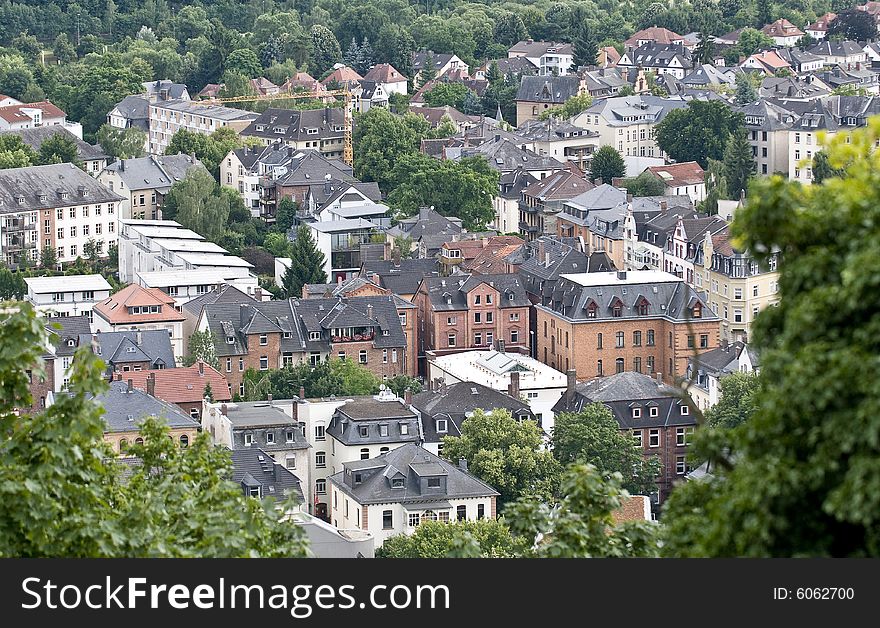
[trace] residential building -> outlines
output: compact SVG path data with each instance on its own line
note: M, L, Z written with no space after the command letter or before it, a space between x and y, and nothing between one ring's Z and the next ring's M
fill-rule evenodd
M220 179L221 185L237 190L253 217L270 221L275 219L276 203L274 183L289 174L295 161L303 157L302 153L296 153L294 149L279 142L275 142L265 147L257 147L247 146L231 151L220 164Z
M386 236L389 246L394 247L394 243L397 238L406 238L412 241L412 251L418 251L418 258L434 258L439 252L444 243L462 235L467 232L462 225L461 219L453 216L445 217L434 210L433 207L420 207L416 215L400 219L397 224L386 230Z
M363 78L363 81L372 82L379 86L387 96L397 93L403 95L408 94L408 79L404 76L391 65L387 63L377 64L372 66Z
M773 49L756 52L743 61L739 66L743 69L750 69L759 71L768 76L775 76L777 72L784 70L788 71L792 71L792 66L788 59L785 58L779 50Z
M540 76L565 76L574 71L574 49L571 43L539 41L528 39L516 43L508 51L508 58L523 57L536 67Z
M296 475L302 482L302 492L308 505L312 500L309 466L310 445L303 434L298 422L283 409L271 401L262 402L214 403L205 401L201 421L201 429L209 433L215 444L225 446L233 451L258 449L264 451L270 461L277 463Z
M521 125L528 120L537 120L542 112L553 107L560 107L569 99L582 93L582 82L576 75L558 76L537 76L523 75L520 80L520 85L515 98L517 109L517 125Z
M765 99L760 99L755 102L737 108L744 116L746 130L756 164L756 173L762 175L768 175L779 172L787 174L789 167L789 141L791 137L790 130L796 119L795 115L790 111L774 104Z
M224 283L204 294L189 300L181 306L181 312L185 318L183 324L184 346L184 355L190 355L189 343L191 335L196 331L205 306L216 303L221 304L253 304L257 300L231 285Z
M524 399L539 425L547 434L551 434L554 423L554 413L552 409L566 389L566 374L559 371L527 355L513 352L505 352L499 344L499 350L475 350L443 355L430 352L428 358L427 379L434 387L462 382L476 383L503 392L516 399Z
M150 330L142 331L129 330L125 331L84 332L79 335L77 344L91 347L92 351L106 363L106 376L108 380L119 379L119 374L125 374L126 379L129 373L171 369L175 369L176 362L169 334L163 330Z
M412 396L410 406L418 415L423 437L422 447L438 456L442 456L443 438L447 436L458 437L462 435L462 423L478 409L488 413L495 409L504 409L517 421L535 420L535 415L529 406L521 399L475 382L460 382L452 384L436 386Z
M485 246L480 250L474 258L462 262L458 267L461 272L479 275L492 275L507 274L509 266L507 258L523 247L525 241L515 236L494 236L487 239Z
M814 22L806 27L806 34L815 40L821 41L827 37L827 32L831 23L837 16L837 13L829 12L821 16Z
M424 67L425 61L430 58L433 63L433 69L434 77L439 79L448 73L462 71L465 75L469 73L468 67L461 58L454 54L446 53L436 53L432 51L421 50L413 53L413 69L415 73L413 80L414 84L420 84L420 75Z
M307 208L309 204L308 197L310 192L314 190L316 186L322 186L329 180L333 186L336 182L353 183L359 183L353 175L352 167L347 165L339 159L330 159L313 149L294 152L294 158L287 166L289 172L268 185L264 192L264 201L268 206L267 212L271 212L274 218L274 205L286 198L290 199L299 204L301 208Z
M785 18L781 18L772 23L765 25L760 31L772 39L777 46L794 46L805 33Z
M100 394L86 393L88 397L93 398L103 409L103 416L105 424L104 439L117 454L124 454L130 444L143 444L143 438L140 432L140 427L144 420L150 417L154 417L162 421L168 428L168 435L174 443L183 448L189 447L200 431L199 424L181 411L175 406L155 398L140 390L135 389L128 381L112 381L109 385L108 389Z
M175 405L196 421L200 421L203 408L203 404L210 386L211 402L230 402L232 398L230 387L225 377L211 365L199 360L189 367L180 367L172 369L155 369L132 371L125 374L118 372L114 375L119 379L131 379L135 388L142 390L153 396Z
M112 288L105 278L99 274L86 275L35 277L26 277L24 280L28 288L25 300L32 304L38 315L49 317L85 316L92 322L92 309L95 303L102 301L109 297Z
M44 372L42 376L36 377L32 369L27 370L29 381L29 391L33 400L30 411L39 411L53 404L56 394L66 389L69 383L70 370L76 350L80 347L79 334L88 334L90 330L89 320L84 316L69 316L56 318L44 321L47 334L47 343L42 357Z
M47 139L60 136L75 143L77 148L77 157L82 163L84 171L95 177L106 165L108 157L100 146L94 146L85 142L71 131L67 126L59 125L32 127L0 132L0 136L7 134L14 134L21 138L23 143L38 153L41 146Z
M698 424L696 414L691 412L690 400L681 397L680 389L667 386L649 375L633 372L622 372L611 376L595 378L583 383L572 384L555 408L555 412L579 412L592 403L600 403L610 410L623 433L632 437L635 446L647 460L657 460L661 469L657 479L657 493L652 496L655 504L661 504L668 496L675 484L683 480L689 469L688 454L692 436Z
M177 99L150 103L149 112L150 131L149 133L150 153L154 155L163 155L177 130L185 129L191 132L208 135L221 128L229 128L239 134L257 117L255 113L240 109L236 109L206 102Z
M734 71L723 68L719 68L711 64L703 63L694 66L691 72L681 79L681 84L687 88L700 89L700 88L711 89L718 89L726 86L734 90L736 79L736 75Z
M291 110L271 108L258 115L243 132L241 136L256 138L268 145L280 142L284 145L298 150L313 149L328 158L341 158L343 154L345 119L344 110L337 108L324 107L324 109L302 110Z
M93 242L97 256L106 257L110 248L118 241L116 231L118 212L122 197L108 189L73 164L66 163L0 170L0 261L13 268L40 260L40 251L50 248L55 249L58 264L67 264L87 255L86 245Z
M377 107L387 108L389 103L389 95L384 89L382 85L374 81L363 80L358 88L354 91L353 104L354 110L360 113L365 113L372 108Z
M375 540L369 532L357 529L338 529L326 521L305 513L296 513L290 517L305 531L308 541L309 549L316 558L340 558L344 559L357 558L375 558Z
M489 237L496 237L488 234L463 234L462 237L446 242L440 247L439 256L441 275L446 276L454 274L463 263L474 260L488 243Z
M182 305L211 291L224 286L239 286L246 291L251 282L247 281L242 282L237 272L228 273L221 269L206 268L195 270L173 270L146 272L137 273L136 282L139 286L158 289L173 298L176 308L180 309ZM263 290L258 286L253 291L252 299L262 300Z
M870 95L877 95L880 88L878 84L878 75L866 63L856 62L855 64L837 65L821 72L817 72L815 76L834 90L850 88L854 90L854 93Z
M520 124L517 130L517 135L527 140L531 146L533 151L540 155L551 157L563 162L569 161L575 163L581 170L589 162L598 145L598 132L590 131L554 117L545 121L537 120L530 120Z
M668 244L672 239L680 219L696 219L704 216L694 211L694 207L689 197L685 196L646 197L634 198L624 221L624 270L664 270Z
M643 94L643 95L609 98L598 101L585 111L573 117L572 123L588 130L599 133L598 146L610 145L624 156L654 157L665 158L664 154L657 145L654 139L654 128L671 110L687 107L687 102L681 98L664 98Z
M820 70L825 63L823 58L805 50L794 47L782 48L776 50L780 57L787 61L795 74L800 75L805 75Z
M107 299L94 305L93 310L93 325L96 331L102 332L113 331L132 331L165 330L170 337L175 359L181 359L183 355L183 345L182 322L185 318L175 307L173 298L158 289L149 289L133 284L124 288Z
M486 79L489 71L493 63L497 65L499 71L506 78L523 75L536 75L539 67L525 56L516 56L518 57L499 58L486 61L482 66L475 71L475 78L480 79Z
M548 304L535 305L537 312L537 358L553 368L567 371L574 368L580 380L629 371L660 377L670 384L685 373L688 356L719 346L720 320L710 308L706 299L677 276L658 271L619 271L564 275L556 282Z
M664 194L672 196L684 195L689 197L695 205L706 198L706 191L705 172L697 162L691 161L659 166L648 167L644 172L649 173L663 182L666 189Z
M579 73L584 84L585 92L594 98L600 98L617 96L621 88L629 85L629 81L627 77L625 69L619 69L615 66L621 57L613 48L615 56L614 67L607 67L601 63L599 68L594 70L584 71ZM600 49L599 57L601 61L603 54ZM607 52L604 57L608 57Z
M425 106L413 107L409 110L415 114L425 118L430 124L432 129L437 129L445 119L449 119L455 126L459 134L469 134L472 130L480 128L481 120L481 116L475 115L466 115L450 105L445 105L440 107L429 107ZM424 147L424 142L429 142L433 140L422 140ZM441 138L447 141L448 138ZM485 122L485 117L481 121Z
M290 470L274 460L270 453L258 447L247 449L234 449L231 454L233 468L231 480L240 486L245 495L257 499L267 499L276 502L276 507L280 507L292 497L298 506L285 514L289 516L300 514L300 509L305 508L306 501L303 492L301 479Z
M82 126L75 123L68 123L65 112L49 101L31 103L18 103L0 106L0 131L11 130L18 130L37 127L58 125L67 127L77 138L82 139Z
M596 186L585 178L570 171L561 171L533 183L521 191L518 204L519 212L519 231L529 241L546 234L555 234L557 230L557 216L561 210L563 202L569 200Z
M333 68L333 71L321 81L321 86L325 88L332 85L338 85L342 88L347 87L351 91L358 87L364 78L356 70L341 63L336 63Z
M844 66L867 62L868 56L863 47L856 42L847 40L838 41L824 40L808 49L810 53L821 58L826 65L837 65L839 64Z
M137 219L162 220L161 209L165 197L175 183L184 179L189 173L199 170L209 174L203 164L193 156L185 154L152 156L133 159L120 159L105 167L97 176L98 180L112 191L125 197L120 206L119 218L124 219Z
M649 28L643 29L635 33L628 39L624 43L625 49L630 50L638 48L647 44L658 44L662 45L677 44L684 48L684 37L666 28L653 26Z
M697 281L695 273L695 264L698 258L706 233L713 235L726 229L728 225L726 221L717 216L711 216L699 215L695 218L690 218L685 214L680 217L671 234L666 239L666 250L663 257L664 271L686 280L690 285L700 287Z
M330 513L334 525L341 529L354 528L370 531L379 546L389 537L399 534L412 534L421 522L490 519L496 518L496 500L499 493L491 487L462 469L432 454L413 442L373 459L352 461L344 464L342 470L329 478L333 506Z
M336 282L354 277L359 271L364 259L362 247L373 242L373 237L381 232L380 227L372 221L361 218L341 219L306 223L316 244L316 248L324 255L324 272L331 281Z
M605 252L617 268L623 268L623 223L628 207L628 195L625 191L604 183L562 203L562 211L556 215L557 235L564 237L582 238L588 253L599 251Z
M437 277L441 274L438 260L433 258L418 259L367 260L363 263L359 277L371 280L370 281L407 301L412 301L423 278Z
M22 104L21 101L4 94L0 93L0 107L4 107L6 106L13 105Z
M683 79L691 70L694 64L689 50L677 43L665 44L647 43L634 49L625 51L617 63L617 68L630 69L639 69L645 71L651 71L658 75L668 75L678 79Z
M721 386L723 378L730 374L738 372L747 373L757 372L759 364L756 353L747 345L740 341L730 342L723 340L721 346L689 360L687 377L689 382L688 392L698 408L704 412L719 402L721 395Z
M503 341L510 350L528 352L528 326L530 301L518 276L510 274L488 275L460 275L424 278L414 299L418 312L419 359L429 352L438 356L474 349L484 349L495 346L496 341Z
M280 91L286 93L301 91L306 92L318 93L326 90L325 86L307 72L302 71L298 71L280 86Z

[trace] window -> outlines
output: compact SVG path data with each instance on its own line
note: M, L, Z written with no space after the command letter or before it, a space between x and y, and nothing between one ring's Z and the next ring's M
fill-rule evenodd
M316 468L326 468L326 452L316 452L315 457Z
M485 504L481 503L477 505L477 519L480 520L485 518Z
M420 515L417 513L408 513L408 523L409 527L417 527L420 523Z
M287 430L286 433L286 442L289 443L293 443L295 440L295 434L293 430ZM320 440L318 439L316 438L316 440ZM322 428L323 430L323 425ZM317 432L317 427L316 430Z
M440 488L441 486L441 482L440 478L428 478L427 481L427 487L430 488Z
M369 431L369 430L368 426L364 425L360 426L359 427L359 433L360 437L364 438L368 437Z
M633 407L635 408L632 408L632 418L637 419L641 418L641 408L637 407Z
M243 357L239 357L239 371L242 372L244 371L244 359Z
M634 372L641 373L642 373L642 362L641 357L637 357L633 358L633 368Z
M676 474L681 475L685 474L687 469L686 460L686 456L676 456Z
M700 348L708 348L709 344L709 338L708 334L701 334L700 337Z
M488 323L493 323L494 321L493 312L486 312L485 322Z
M603 369L602 360L598 360L597 363L597 376L603 376Z
M642 335L641 331L634 331L633 334L633 341L632 343L634 347L638 347L641 346L642 340Z
M474 323L477 324L482 322L481 317L481 312L475 312L474 315Z
M624 372L625 368L624 358L620 357L615 360L616 373L620 373Z
M657 406L651 406L649 410L649 414L651 418L656 418L659 414L659 410Z
M436 422L436 431L439 433L446 433L448 430L448 421L445 419L438 419Z
M75 238L77 233L77 229L76 226L71 226L70 229L70 236L71 238Z
M653 329L649 329L648 331L647 329L646 344L648 346L655 346L655 333Z
M641 448L643 445L643 430L633 430L632 435L635 446Z
M513 322L521 320L520 319L520 314L518 313L511 313L509 316L509 321Z
M614 305L612 307L612 316L615 317L621 317L622 315L622 305L620 301L616 301Z
M226 358L226 371L231 373L232 369L232 359L230 358Z
M291 469L296 469L296 459L294 455L288 455L286 458L286 468Z
M326 479L317 479L315 485L317 494L326 494Z
M76 248L77 248L75 244L74 244L70 246L70 256L72 257L76 257Z
M625 343L624 338L624 331L620 331L616 333L616 348L623 348Z
M690 333L687 337L687 348L694 348L694 335Z
M447 324L450 325L454 325L456 322L456 317L454 316L448 316L447 319Z
M742 322L742 309L734 309L734 322Z
M381 437L387 437L389 434L389 426L386 424L380 424L379 428L379 432Z
M465 505L459 505L456 509L456 517L457 521L465 521L467 517L467 510Z
M481 295L477 294L476 296L475 294L474 303L476 305L480 305L481 303Z
M272 432L267 432L266 435L266 443L269 444L274 444L275 442L275 434Z
M447 346L450 347L455 347L456 345L456 334L448 334L447 341Z
M655 360L654 356L648 356L646 363L647 369L647 373L653 375L655 372Z
M383 524L383 529L387 530L389 529L393 529L393 512L390 510L385 510L382 515L383 519L382 518Z
M603 347L603 337L602 333L598 333L597 336L597 349L602 349Z
M651 429L649 432L649 447L655 448L660 446L660 429Z
M268 370L268 356L261 356L260 359L260 370Z
M482 334L480 333L475 333L474 336L474 345L478 346L482 344Z
M247 432L244 436L244 442L245 446L251 446L253 442L253 435Z
M262 333L259 337L259 342L260 346L265 346L268 344L267 335Z

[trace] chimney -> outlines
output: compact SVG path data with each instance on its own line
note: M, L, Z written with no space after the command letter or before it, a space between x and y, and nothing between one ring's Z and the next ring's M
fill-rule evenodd
M627 202L628 204L632 204L633 200L633 195L629 193L627 193Z
M594 183L597 187L603 185L603 181L601 177L597 177L594 181Z
M306 398L305 391L304 387L302 385L299 390L299 397L300 399L304 399Z
M406 405L411 405L412 403L412 389L408 387L407 387L404 392L404 401Z
M220 411L224 416L228 416L228 405L224 403L220 405Z
M373 319L373 305L369 302L366 307L366 314L367 318L372 319Z
M141 331L136 331L136 343L139 347L142 343L142 335Z
M133 389L133 380L128 378L127 383L127 393L132 393Z
M508 393L511 397L519 399L520 387L520 371L513 371L510 375L510 382L508 388Z
M147 378L146 383L146 389L147 393L151 396L155 396L155 373L150 373Z
M329 173L325 175L324 186L324 194L328 196L330 195L332 190L331 181L331 176Z
M729 342L727 338L723 338L721 342L721 348L726 352L728 351L729 347Z
M469 471L468 470L468 464L466 459L464 458L459 458L458 465L459 469L465 472Z
M549 269L550 263L550 254L549 252L545 252L544 259L544 266Z
M125 168L125 161L124 159L120 159L119 168L119 172L124 172Z
M267 400L271 405L272 399L272 395L273 394L269 393L267 395Z
M198 362L198 368L199 376L202 377L204 376L204 364L205 364L203 360L199 359Z
M656 382L659 384L662 384L662 373L660 372L656 372L655 374L656 378Z
M660 202L660 210L664 212L667 211L668 207L668 205L667 201L663 200L661 201Z
M500 141L501 135L498 133L496 133L494 137L495 142Z
M500 353L505 353L505 341L501 338L500 338L496 340L496 350Z
M620 280L626 280L627 276L627 275L626 271L618 271L617 274L617 279Z
M574 396L576 388L577 380L577 373L575 369L571 369L566 372L567 380L567 385L565 394L566 402L570 403Z

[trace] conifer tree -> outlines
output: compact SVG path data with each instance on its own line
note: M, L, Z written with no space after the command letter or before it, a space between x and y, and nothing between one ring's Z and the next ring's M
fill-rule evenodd
M327 282L327 275L323 269L325 262L325 255L319 251L309 229L306 225L300 225L297 229L297 234L292 246L291 264L282 278L282 292L286 298L300 297L302 293L302 287L306 284L318 284Z

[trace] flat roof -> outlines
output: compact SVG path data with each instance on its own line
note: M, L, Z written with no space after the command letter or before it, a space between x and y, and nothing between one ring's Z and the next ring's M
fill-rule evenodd
M317 231L324 233L342 232L360 229L378 228L376 224L364 219L342 219L338 220L309 223L309 227Z
M99 274L91 274L89 275L74 275L50 277L39 277L25 278L24 280L28 286L30 291L40 294L47 293L63 292L111 290L111 286L103 276Z
M194 231L181 227L159 226L148 226L132 225L131 227L137 234L155 239L166 239L170 240L175 239L182 240L186 239L193 240L204 240L204 237Z
M225 415L235 427L242 427L272 425L289 425L294 426L298 424L280 408L267 401L259 402L228 403Z
M229 277L222 270L208 269L200 269L198 270L177 270L142 272L137 273L143 286L159 288L173 286L181 286L225 283L229 280L235 279L238 277Z
M173 238L153 238L153 242L159 246L168 250L175 251L209 252L226 253L226 249L215 243L204 240L183 239Z
M511 372L518 371L520 376L520 389L564 388L567 384L567 375L527 355L515 353L500 353L494 350L468 351L429 358L429 362L463 382L474 382L496 390L506 391Z
M682 279L670 273L654 270L637 270L633 271L617 271L569 274L562 274L561 277L585 287L591 286L647 284L674 282L682 282Z
M188 263L201 266L232 267L253 267L253 265L241 258L233 255L214 253L186 252L181 252L176 255Z

